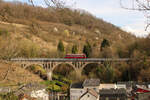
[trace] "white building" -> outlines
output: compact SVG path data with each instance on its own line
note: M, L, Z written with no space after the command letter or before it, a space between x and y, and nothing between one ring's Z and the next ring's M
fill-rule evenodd
M87 91L83 89L82 82L80 83L75 83L71 85L70 92L70 100L79 100L80 96L84 94L84 93Z
M127 88L125 83L118 83L116 84L117 88L118 89L126 89Z
M86 80L82 83L75 83L71 85L70 90L70 100L99 100L99 88L100 80L98 79L88 79Z
M148 88L150 89L150 84L148 84Z
M79 99L86 91L83 89L77 89L73 88L75 89L70 89L70 100L79 100Z

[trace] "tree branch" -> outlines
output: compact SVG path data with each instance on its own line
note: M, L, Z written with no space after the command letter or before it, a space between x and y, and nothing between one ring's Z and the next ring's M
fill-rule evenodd
M65 0L64 1L62 0L43 0L43 2L44 2L46 6L50 7L54 6L52 7L63 8L65 5ZM33 6L34 6L34 0L28 0Z
M148 20L150 18L149 13L150 15L149 10L150 12L150 0L132 0L132 1L131 5L131 7L126 6L125 4L126 0L120 0L120 6L124 9L131 10L141 11L146 14L145 15L145 16ZM147 25L145 29L146 32L147 30L150 25L150 23L147 19ZM130 1L131 1L131 0L128 0ZM129 1L128 3L130 3ZM123 1L124 1L124 2L123 3Z
M130 7L125 7L127 6L123 5L123 1L126 1L124 0L120 0L120 6L125 9L132 10L145 11L150 10L150 5L149 7L150 1L148 0L144 0L142 3L141 0L132 0L132 4L131 2L132 6ZM146 3L145 4L145 2L146 2Z

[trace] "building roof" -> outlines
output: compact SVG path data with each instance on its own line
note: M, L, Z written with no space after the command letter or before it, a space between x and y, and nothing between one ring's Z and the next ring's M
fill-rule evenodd
M98 94L95 90L91 89L88 89L80 98L80 99L88 93L92 95L97 98L98 98L99 95Z
M116 89L117 88L116 84L100 84L99 87L99 89Z
M100 82L100 80L98 79L88 79L84 81L83 85L84 87L87 86L99 86Z
M114 94L126 94L126 90L124 89L103 89L101 90L100 91L100 95L106 94L108 95L111 94L109 95Z
M29 83L27 84L26 84L20 87L15 93L16 95L25 94L30 95L31 92L34 91L46 89L46 86L43 85L38 83Z
M79 83L75 83L71 84L71 88L83 88L83 84L82 86L83 82L77 82Z
M133 89L137 92L142 93L146 92L150 92L150 89L148 88L143 87L139 86L137 86Z
M89 92L89 93L97 98L98 98L98 94L95 90L91 89L87 91Z
M150 83L150 82L138 82L132 81L128 81L126 82L117 82L117 86L119 84L124 84L128 86L126 87L130 86L139 85L143 85L148 86Z
M125 84L127 88L129 88L133 86L134 83L135 85L135 82L129 81L127 82L117 82L117 86L119 84Z

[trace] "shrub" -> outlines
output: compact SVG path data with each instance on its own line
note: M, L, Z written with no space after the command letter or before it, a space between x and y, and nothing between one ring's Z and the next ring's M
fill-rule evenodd
M65 29L67 30L64 30L64 35L68 37L69 37L70 33L69 34L69 30Z
M0 94L0 100L18 100L20 99L16 96L11 92L11 93L4 94Z
M5 29L0 29L0 36L8 36L9 32Z
M32 65L26 68L28 69L28 70L34 73L39 75L41 78L45 79L46 73L46 72L41 66L37 65Z
M19 55L23 57L33 58L34 57L39 57L41 54L39 45L36 44L31 42L31 41L26 40L24 41L20 41L19 46L20 46L19 50L20 48L20 52Z

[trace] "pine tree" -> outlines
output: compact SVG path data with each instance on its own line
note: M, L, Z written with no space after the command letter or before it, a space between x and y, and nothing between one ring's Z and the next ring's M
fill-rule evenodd
M59 50L57 51L64 52L64 46L62 41L59 41L57 49Z
M75 54L79 51L78 50L77 45L73 45L72 49L72 53Z
M88 41L85 46L84 44L83 53L86 54L87 58L88 57L90 56L92 52L92 48L90 44L89 43Z
M103 39L102 43L101 44L101 52L103 48L110 46L109 41L107 39Z

